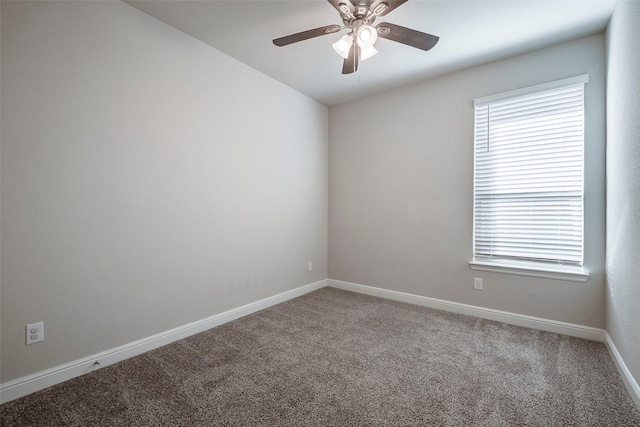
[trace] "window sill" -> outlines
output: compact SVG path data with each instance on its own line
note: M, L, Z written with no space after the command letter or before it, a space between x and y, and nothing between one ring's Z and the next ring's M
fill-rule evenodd
M530 262L501 261L479 260L473 260L469 262L470 269L477 270L525 276L579 282L586 282L590 275L582 267L566 266L549 266L542 264Z

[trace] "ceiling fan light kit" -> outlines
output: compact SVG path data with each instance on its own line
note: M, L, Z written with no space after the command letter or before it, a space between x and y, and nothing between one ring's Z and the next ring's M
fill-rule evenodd
M377 30L373 27L367 25L363 25L359 29L355 38L357 45L359 48L359 58L361 62L373 56L378 53L377 49L373 46L377 39ZM350 33L345 35L335 43L333 45L334 50L343 58L348 59L349 53L351 48L354 43L354 39L353 32Z
M379 52L374 46L378 38L383 38L426 51L434 47L440 38L430 34L388 23L383 23L373 26L376 17L385 15L408 0L327 0L340 14L345 26L335 25L330 25L309 30L274 39L273 43L277 46L285 46L297 42L327 34L332 34L344 29L350 29L349 33L345 35L333 44L333 48L344 60L342 74L348 74L357 71L359 63L373 56Z

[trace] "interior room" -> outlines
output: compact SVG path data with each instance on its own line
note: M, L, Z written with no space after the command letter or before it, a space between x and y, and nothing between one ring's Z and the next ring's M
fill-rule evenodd
M265 309L319 299L354 301L379 307L372 297L382 298L404 313L414 313L403 303L506 328L516 327L601 346L633 408L625 415L636 421L640 403L640 112L640 2L635 0L553 1L388 1L394 9L378 13L376 55L366 60L340 57L331 46L344 34L325 33L281 47L271 40L301 31L341 23L341 4L336 1L1 1L0 258L0 411L12 402L204 332L240 321L247 329ZM580 259L576 267L542 271L484 263L476 259L474 225L474 105L490 97L578 77L584 76L584 141L581 206ZM396 34L397 28L384 21L436 36L426 52ZM355 40L350 52L361 52Z

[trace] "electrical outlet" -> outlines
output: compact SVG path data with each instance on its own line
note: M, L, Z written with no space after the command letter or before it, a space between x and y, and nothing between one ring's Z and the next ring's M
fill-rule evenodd
M483 280L482 278L474 277L474 289L477 290L483 290Z
M308 264L308 271L312 271L313 269L313 265L311 261L309 261Z
M26 325L25 330L26 345L28 345L43 341L44 341L44 322L37 322L39 323L30 324Z

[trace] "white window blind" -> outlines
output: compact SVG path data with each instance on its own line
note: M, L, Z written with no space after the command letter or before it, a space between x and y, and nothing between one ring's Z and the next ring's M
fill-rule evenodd
M475 104L474 236L474 259L519 260L576 265L583 265L583 184L584 152L584 84L589 80L587 75L476 100Z

